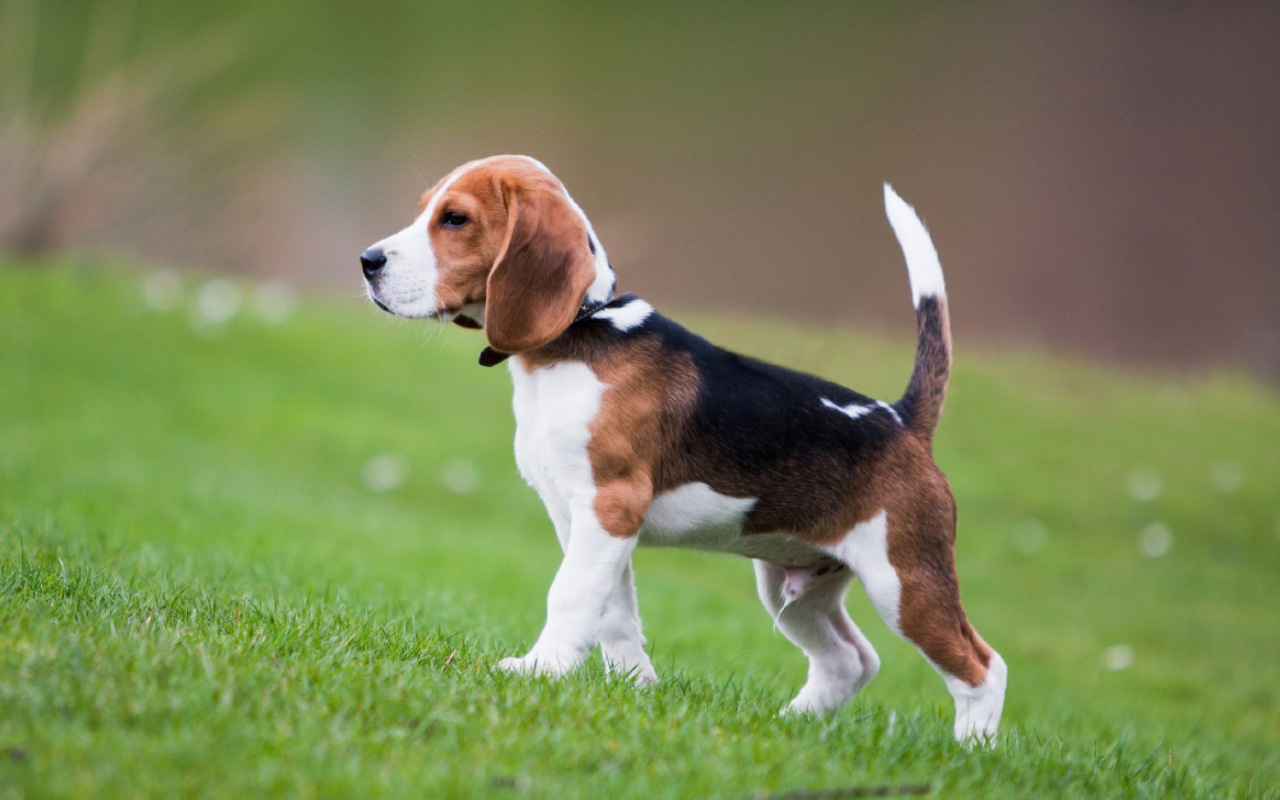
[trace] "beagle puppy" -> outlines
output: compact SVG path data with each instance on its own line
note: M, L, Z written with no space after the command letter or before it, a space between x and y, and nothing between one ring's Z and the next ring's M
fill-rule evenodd
M753 560L759 597L780 630L809 657L808 680L784 712L831 712L871 681L881 665L877 653L846 612L843 597L855 576L888 626L915 646L943 678L956 706L954 733L959 740L992 740L1002 712L1007 672L1004 661L975 631L962 608L954 559L955 502L930 450L949 375L951 344L943 274L931 239L913 209L885 184L887 216L906 256L918 324L917 358L904 396L890 404L827 381L720 349L656 312L648 302L629 294L615 295L615 274L588 218L551 171L531 157L498 156L462 164L424 194L414 223L365 250L360 258L368 296L380 309L407 318L430 318L484 330L487 341L479 362L488 367L507 359L514 386L517 467L547 508L565 556L548 592L546 625L527 655L501 660L503 671L559 675L575 668L600 644L606 666L645 684L657 679L641 629L630 562L636 546L681 547L743 555Z

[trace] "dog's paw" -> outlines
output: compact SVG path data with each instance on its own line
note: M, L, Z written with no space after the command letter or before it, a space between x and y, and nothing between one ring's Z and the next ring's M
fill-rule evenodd
M781 709L778 713L780 717L796 717L812 715L822 713L823 709L807 703L799 703L797 698L790 702Z
M503 671L516 674L541 675L556 677L566 674L577 666L576 662L571 659L532 652L525 656L504 658L498 663L497 668Z
M640 645L613 645L602 645L604 666L609 674L625 676L631 679L636 686L641 687L656 683L658 676L648 656Z
M650 666L638 668L632 673L632 679L636 686L641 687L651 685L658 681L658 676L651 664Z
M780 711L781 716L796 715L813 715L831 712L841 707L854 694L847 686L824 685L815 686L806 685L794 699Z
M647 687L657 682L658 677L652 665L647 663L627 666L606 663L607 669L613 674L620 674L630 679L636 687Z

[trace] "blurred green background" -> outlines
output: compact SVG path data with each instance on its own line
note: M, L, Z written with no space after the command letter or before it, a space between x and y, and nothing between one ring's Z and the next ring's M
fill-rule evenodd
M1079 353L1116 362L1195 370L1219 364L1280 377L1280 123L1280 7L1259 3L854 3L294 2L135 0L45 2L0 1L0 244L11 250L99 249L356 291L355 254L411 218L418 194L458 162L497 152L532 153L558 172L595 222L627 288L670 307L745 310L895 332L912 330L904 277L879 206L881 181L892 181L930 223L947 267L958 339L968 345Z

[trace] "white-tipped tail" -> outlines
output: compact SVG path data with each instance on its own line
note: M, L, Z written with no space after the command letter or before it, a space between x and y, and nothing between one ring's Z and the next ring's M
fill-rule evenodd
M886 214L903 251L908 268L914 306L919 307L921 298L931 296L945 297L945 283L938 255L930 236L915 210L900 197L889 184L884 184Z
M951 362L951 349L949 315L943 275L938 256L928 232L914 210L886 183L884 189L887 216L905 254L916 312L918 336L915 364L905 393L895 406L906 425L927 441L931 441L944 403Z

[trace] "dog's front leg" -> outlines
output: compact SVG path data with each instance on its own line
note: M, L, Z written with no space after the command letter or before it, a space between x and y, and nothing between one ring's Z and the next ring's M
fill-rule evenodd
M657 674L644 648L645 642L639 616L632 569L629 558L620 576L618 584L607 602L599 635L601 648L606 670L627 675L638 685L650 684L657 680Z
M593 511L589 508L574 511L564 558L548 593L546 624L533 648L524 657L503 659L498 666L506 671L561 675L579 666L598 642L602 617L606 604L618 585L636 544L636 536L619 537L610 535L599 523Z

